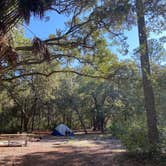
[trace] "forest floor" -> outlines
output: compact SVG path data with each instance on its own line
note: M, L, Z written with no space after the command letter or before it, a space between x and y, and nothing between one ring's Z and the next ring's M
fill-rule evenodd
M48 136L43 137L39 142L29 142L27 147L0 147L0 166L166 166L166 160L160 161L152 161L148 159L138 156L133 155L129 155L129 154L122 145L120 141L115 139L111 139L109 136L97 134L77 135L71 138Z

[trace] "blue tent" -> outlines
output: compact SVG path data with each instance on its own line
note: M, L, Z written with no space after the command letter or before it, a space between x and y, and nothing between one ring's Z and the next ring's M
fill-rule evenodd
M52 135L57 136L74 136L74 135L73 131L66 126L67 125L61 124L59 125L53 130Z

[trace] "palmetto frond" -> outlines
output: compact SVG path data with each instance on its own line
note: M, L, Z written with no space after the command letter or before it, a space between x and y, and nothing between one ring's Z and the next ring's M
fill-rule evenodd
M13 27L21 20L25 21L28 24L32 15L42 18L47 10L49 10L55 1L56 0L1 0L0 3L0 61L6 62L10 64L14 65L17 59L17 55L16 51L12 48L6 35L10 30ZM36 52L42 54L48 61L49 57L49 52L46 46L40 39L36 38L35 38L33 42L34 52ZM0 63L0 67L1 69L1 65Z
M20 19L24 20L28 25L31 16L33 15L41 18L43 17L45 12L50 9L54 2L54 0L1 0L0 3L0 29L1 33L5 33L9 31L11 27L15 26Z
M31 15L38 16L41 18L44 16L45 11L49 10L53 4L54 0L17 0L19 1L18 6L18 11L21 16L22 16L26 23L29 23L30 17Z

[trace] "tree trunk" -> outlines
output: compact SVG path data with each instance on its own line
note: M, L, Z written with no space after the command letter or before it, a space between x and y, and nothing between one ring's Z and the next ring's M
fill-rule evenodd
M36 113L36 108L37 102L37 98L35 98L34 103L31 109L33 112L32 118L32 122L31 131L35 130L34 129L34 125Z
M24 119L24 132L27 132L28 130L28 125L29 119L28 116L27 118L25 114Z
M67 115L67 126L69 126L69 128L72 128L72 111L70 111Z
M64 111L63 116L63 124L66 124L66 115Z
M40 130L41 118L42 120L41 114L41 110L39 108L38 113L38 130Z
M94 110L93 118L92 123L93 121L93 131L96 131L97 127L97 125L96 120L97 122L96 117L96 113L95 112L96 110L94 108L93 112Z
M23 111L21 107L21 116L20 127L20 131L22 134L23 128L23 120L24 116L23 118L24 114L23 116Z
M150 79L151 74L150 67L148 51L147 36L145 21L144 10L143 4L142 0L136 0L137 16L138 29L139 37L140 51L140 55L142 75L143 86L144 94L145 110L146 108L147 118L148 135L150 146L151 144L151 148L155 149L158 141L158 135L157 122L155 106L155 102L152 84L151 77Z
M104 116L104 112L101 112L100 115L100 127L101 133L104 133L104 121L105 117Z
M51 115L50 117L50 111L51 109L48 103L47 106L47 127L49 130L50 126L50 119Z
M87 134L87 131L84 123L80 113L77 109L76 107L75 110L79 118L81 125L84 130L85 134Z

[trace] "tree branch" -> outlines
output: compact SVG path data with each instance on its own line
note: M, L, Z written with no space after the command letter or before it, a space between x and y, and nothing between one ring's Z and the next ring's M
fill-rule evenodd
M16 76L9 78L2 78L1 81L9 81L9 82L15 79L16 79L20 78L34 75L38 75L45 76L46 78L51 76L52 75L56 73L71 73L76 74L80 76L88 77L93 78L104 79L109 80L113 77L115 76L116 72L115 70L114 73L110 74L108 75L110 76L105 75L105 76L96 75L92 75L84 73L79 72L72 70L55 70L51 72L47 74L48 73L43 73L37 72L27 73Z

